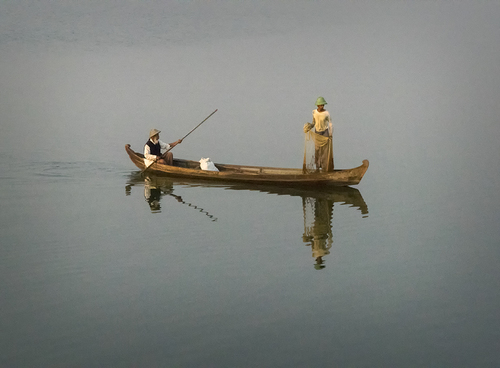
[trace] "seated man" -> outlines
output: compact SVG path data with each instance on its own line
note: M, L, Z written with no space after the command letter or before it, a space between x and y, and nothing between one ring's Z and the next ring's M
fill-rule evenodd
M154 162L161 163L159 164L173 165L173 154L169 151L162 155L162 150L166 151L171 149L182 142L182 139L180 139L175 142L168 144L163 142L159 140L159 136L160 130L152 129L149 134L150 138L145 145L144 150L144 160L146 167L150 166Z

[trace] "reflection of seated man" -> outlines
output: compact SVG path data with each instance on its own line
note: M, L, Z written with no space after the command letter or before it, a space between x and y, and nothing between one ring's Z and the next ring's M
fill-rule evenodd
M150 166L154 162L161 163L159 164L173 165L173 154L170 152L166 152L166 154L162 154L162 150L164 152L171 149L182 142L182 139L180 139L175 142L168 144L163 142L159 140L159 135L160 131L153 128L150 132L150 138L145 145L144 150L144 161L146 166Z
M154 212L158 212L161 210L160 203L160 199L163 194L167 194L172 196L179 202L183 202L182 197L177 195L173 194L173 187L169 185L168 187L164 186L162 187L152 182L151 178L147 177L146 176L144 186L144 195L146 200L150 206L151 210Z
M144 194L145 198L149 205L152 211L159 211L161 210L160 203L161 194L161 190L160 188L153 185L147 180L146 181L144 187Z

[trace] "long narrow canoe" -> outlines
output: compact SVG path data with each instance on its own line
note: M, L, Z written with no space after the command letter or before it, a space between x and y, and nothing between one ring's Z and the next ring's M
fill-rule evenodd
M303 173L303 169L265 167L222 164L215 164L219 172L201 170L199 161L195 161L180 159L174 159L173 166L154 163L147 171L147 173L156 175L207 181L220 182L276 185L293 187L294 186L342 186L355 185L360 182L368 168L369 164L368 160L363 160L363 164L358 167L350 169L336 170L332 172L327 172ZM139 169L144 170L146 167L143 154L136 152L131 149L129 144L125 144L125 149L131 160Z

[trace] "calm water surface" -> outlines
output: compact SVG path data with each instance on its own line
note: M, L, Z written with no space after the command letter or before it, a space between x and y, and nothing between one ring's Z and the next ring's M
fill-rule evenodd
M172 366L177 367L327 367L458 366L497 367L500 361L500 288L499 170L500 96L499 6L493 2L319 2L314 8L307 2L269 3L257 1L251 5L147 2L139 8L131 4L4 1L0 7L0 275L2 281L0 310L0 367ZM141 176L123 151L126 143L141 151L150 128L162 129L162 139L170 142L184 135L216 108L220 110L174 151L175 156L196 160L209 156L216 162L272 166L301 167L303 151L302 125L309 120L316 96L324 94L335 123L335 166L348 168L370 159L369 169L359 187L327 190L212 185Z

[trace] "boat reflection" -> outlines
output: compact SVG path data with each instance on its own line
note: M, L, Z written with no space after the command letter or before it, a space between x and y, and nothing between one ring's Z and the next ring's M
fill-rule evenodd
M144 185L144 197L150 208L152 213L160 213L161 211L160 199L165 196L169 196L173 198L178 202L193 208L204 214L213 221L217 221L217 218L203 209L197 206L183 200L181 196L174 194L174 182L168 179L154 176L149 176L143 177L137 173L130 174L130 176L125 187L125 191L127 196L131 195L132 187Z
M234 190L257 191L270 194L300 197L302 201L304 228L302 235L302 242L310 248L314 262L314 268L318 270L325 268L325 262L324 257L329 254L334 241L332 227L334 204L346 205L360 212L362 217L368 217L368 208L359 190L351 187L317 188L290 188L277 186L241 184L223 184L192 182L184 180L152 176L144 178L137 173L133 173L130 177L126 187L127 195L130 194L130 188L137 184L144 185L145 197L153 212L160 212L160 198L165 195L172 196L180 202L198 209L212 219L215 218L204 210L183 201L181 197L173 194L174 186L179 185L186 187L213 187Z

